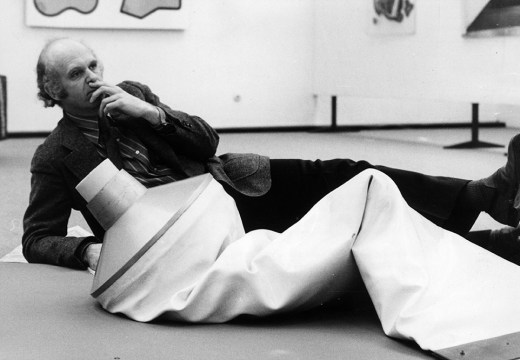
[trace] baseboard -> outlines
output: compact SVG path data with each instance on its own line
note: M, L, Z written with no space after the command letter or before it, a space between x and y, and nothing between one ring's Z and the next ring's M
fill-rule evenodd
M385 124L363 125L347 125L327 126L318 128L317 131L324 131L328 132L339 131L351 132L369 130L393 130L416 129L442 129L465 128L471 128L473 124L464 122L457 123L453 123L419 123L397 124ZM504 122L492 121L488 122L479 122L478 128L503 128L507 126Z
M390 130L413 129L430 129L471 128L472 124L467 122L453 123L420 123L398 124L379 124L357 125L320 126L286 126L264 127L218 128L216 130L220 133L232 133L255 132L331 132L335 131L354 132L366 130ZM507 126L504 122L494 121L487 122L479 122L479 128L502 128Z
M354 132L366 130L391 130L414 129L434 129L471 128L471 123L462 122L458 123L429 123L393 124L350 125L328 126L282 126L260 127L241 127L215 128L218 133L252 133L275 132L342 132ZM51 132L39 131L37 132L8 132L6 138L29 138L44 137L48 136ZM502 128L507 126L504 122L491 121L489 122L479 122L479 128Z
M50 131L39 131L37 132L8 132L5 138L3 139L10 138L30 138L47 137L50 133Z

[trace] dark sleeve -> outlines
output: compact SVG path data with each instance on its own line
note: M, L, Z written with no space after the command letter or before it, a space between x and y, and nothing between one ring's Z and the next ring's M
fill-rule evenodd
M160 108L165 112L166 118L166 124L155 129L178 154L182 154L197 160L206 160L214 156L218 147L219 137L216 131L205 121L199 117L190 115L180 111L172 109L160 101L159 97L152 92L148 86L132 81L125 81L118 86L127 92Z
M33 158L31 166L31 188L29 204L24 216L24 233L22 239L23 253L28 262L35 263L44 263L80 269L86 269L81 257L86 247L91 243L98 242L95 237L67 237L67 228L72 206L71 194L62 177L51 161L45 161L41 155L42 151L40 146Z

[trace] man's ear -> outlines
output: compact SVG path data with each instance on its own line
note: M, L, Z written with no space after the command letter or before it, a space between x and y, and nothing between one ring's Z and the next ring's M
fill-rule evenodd
M58 101L60 100L57 93L56 93L55 89L54 89L50 86L49 82L46 82L44 86L44 89L45 91L53 100Z

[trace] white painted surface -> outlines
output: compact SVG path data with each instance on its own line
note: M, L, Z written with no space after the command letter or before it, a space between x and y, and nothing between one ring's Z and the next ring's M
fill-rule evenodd
M425 101L447 102L436 109L430 104L421 111L428 121L470 121L470 103L475 101L493 104L502 101L515 104L520 103L520 37L495 37L472 39L463 37L465 13L462 0L417 0L416 5L416 31L414 35L394 36L371 36L366 31L366 0L315 0L316 14L315 69L314 86L316 93L326 99L331 92L359 100L353 105L354 100L348 100L350 110L345 113L338 113L338 123L403 123L409 112L417 112L425 105ZM487 111L484 105L482 119L515 120L519 117L509 109L491 105ZM371 100L374 104L370 110L365 104ZM319 110L316 117L319 122L323 118ZM388 102L401 102L396 106L390 106ZM372 115L378 108L379 113L377 118ZM339 103L347 100L339 99Z
M482 101L481 116L483 120L501 120L512 126L520 126L520 74L520 37L463 38L465 15L462 0L417 0L416 34L400 36L373 36L366 32L366 0L189 0L194 12L185 31L58 29L27 27L25 23L23 1L7 0L0 5L0 73L8 77L8 131L13 132L48 131L54 127L61 114L59 109L44 109L36 98L35 69L36 58L46 39L62 36L85 39L105 62L105 78L112 83L127 79L145 82L171 107L202 117L217 128L236 127L322 125L330 123L330 93L340 94L338 124L367 124L453 122L470 121L470 102ZM507 106L495 104L505 102Z
M127 79L145 82L170 106L204 118L215 127L298 125L311 122L313 109L311 72L312 64L312 0L189 0L193 7L189 28L183 31L57 29L26 27L24 16L24 2L17 0L5 0L0 6L0 73L8 77L8 131L44 131L53 129L62 112L58 109L43 109L36 97L35 67L38 54L47 39L64 36L83 39L94 48L105 65L105 77L107 81L116 82Z

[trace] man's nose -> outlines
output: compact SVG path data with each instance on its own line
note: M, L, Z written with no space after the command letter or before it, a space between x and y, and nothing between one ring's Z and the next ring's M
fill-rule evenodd
M87 69L87 73L86 80L88 82L93 82L99 80L101 80L101 78L99 74L89 69Z

